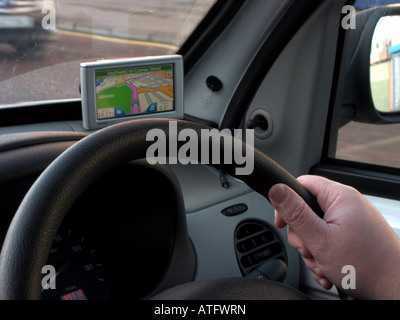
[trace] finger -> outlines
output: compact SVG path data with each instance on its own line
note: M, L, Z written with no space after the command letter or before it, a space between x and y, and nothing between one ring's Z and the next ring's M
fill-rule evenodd
M286 224L281 218L277 212L275 210L275 218L274 222L277 228L281 228L280 229L285 227L286 225Z
M314 257L305 245L301 238L294 232L291 230L290 225L287 230L288 236L288 241L291 246L303 257L309 259Z
M306 175L304 176L299 176L298 180L317 200L324 199L324 201L318 201L319 204L322 210L325 211L331 206L332 202L336 200L338 196L338 192L344 188L342 187L349 188L337 182L329 180L323 177L310 175ZM336 186L342 186L339 188Z
M329 281L321 271L317 265L317 264L314 258L307 258L303 257L303 261L306 266L311 272L313 279L317 282L324 288L328 290L333 286L332 282Z
M297 193L287 186L283 184L277 184L270 189L269 194L269 199L281 218L303 241L306 247L310 248L310 245L321 242L321 239L324 235L325 222L317 216Z
M315 281L322 287L327 290L331 289L333 285L329 280L323 277L321 277L313 273L312 272L312 276Z
M316 262L314 258L315 257L308 258L302 257L304 263L309 270L314 273L320 276L324 275L320 272Z

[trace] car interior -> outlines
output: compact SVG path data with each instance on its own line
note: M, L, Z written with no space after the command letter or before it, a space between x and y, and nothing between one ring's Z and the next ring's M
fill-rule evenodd
M317 202L295 178L308 174L318 175L355 187L377 207L400 237L400 112L399 87L400 38L396 33L400 12L400 2L377 0L268 0L149 1L123 0L80 4L70 0L38 1L40 11L34 23L49 34L35 41L34 31L29 39L19 39L17 33L0 45L0 244L0 298L7 300L119 300L134 299L219 300L298 299L329 300L352 299L335 288L326 291L316 283L298 253L289 245L286 228L278 229L274 223L274 209L268 199L268 191L274 184L282 182L294 188L322 218ZM110 62L113 70L148 67L156 59L155 65L174 63L175 81L179 75L175 63L182 65L182 79L173 83L175 108L182 107L182 113L168 113L160 109L104 122L93 112L93 121L102 125L92 128L87 119L96 106L96 89L106 84L107 78L99 80L99 73ZM204 130L211 132L211 139L221 139L220 132L235 133L234 146L242 147L248 144L255 148L252 160L254 166L251 174L237 174L244 163L203 161L188 142L195 135L200 149ZM0 1L0 21L0 33L18 29L18 23L28 22L29 12L10 1ZM149 132L159 134L157 144L169 138L165 162L150 163L148 154L156 139L149 139ZM124 85L133 92L133 82L122 77L102 97L107 100ZM179 154L191 152L192 161L172 161L171 146L174 142ZM155 99L154 86L138 93ZM93 62L95 71L86 73L82 64ZM139 104L139 95L127 104ZM217 150L223 154L228 141ZM172 80L165 70L164 81ZM94 17L103 11L106 18Z

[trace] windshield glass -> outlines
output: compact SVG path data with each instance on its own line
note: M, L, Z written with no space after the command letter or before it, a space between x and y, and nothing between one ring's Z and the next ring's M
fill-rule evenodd
M209 10L216 0L109 0L0 0L0 105L39 101L80 98L79 88L80 76L80 63L111 58L124 58L171 54L176 53L185 41Z

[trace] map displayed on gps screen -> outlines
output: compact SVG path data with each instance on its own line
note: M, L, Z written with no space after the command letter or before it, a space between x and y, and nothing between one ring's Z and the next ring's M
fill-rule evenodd
M122 69L101 71L97 71L95 76L96 86L96 95L97 119L103 119L120 117L143 113L150 113L174 110L173 64L165 64L167 65L136 67Z

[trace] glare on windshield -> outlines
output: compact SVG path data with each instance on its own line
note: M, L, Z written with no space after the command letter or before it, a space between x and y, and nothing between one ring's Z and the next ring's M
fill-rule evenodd
M176 1L154 0L96 0L53 0L31 1L0 0L0 105L14 104L24 102L80 98L79 87L79 64L100 59L137 57L176 53L216 0L186 0Z

